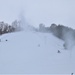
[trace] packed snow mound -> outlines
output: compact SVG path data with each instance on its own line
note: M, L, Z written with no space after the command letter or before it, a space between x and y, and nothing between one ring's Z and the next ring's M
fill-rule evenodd
M26 73L31 74L55 74L53 73L58 74L69 74L73 72L75 72L75 66L74 68L75 64L74 64L75 62L75 58L74 60L75 54L75 50L74 52L75 47L73 50L68 51L63 49L63 43L65 43L61 40L55 37L50 33L46 33L34 32L34 31L32 32L28 31L30 32L20 31L22 32L10 33L12 34L7 34L0 36L1 41L0 44L0 74L17 74L15 73L22 74ZM61 52L59 53L58 54L58 49Z

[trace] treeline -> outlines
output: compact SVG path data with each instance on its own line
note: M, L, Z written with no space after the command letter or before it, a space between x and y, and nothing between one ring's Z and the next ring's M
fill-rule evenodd
M9 24L2 21L1 23L0 21L0 35L7 33L15 32L16 31L20 31L21 29L20 25L20 21L15 20L14 23L13 21L11 25L9 25Z
M73 36L75 36L74 33L75 35L75 30L69 27L62 25L58 24L60 25L57 25L53 23L53 25L52 23L50 27L45 27L45 25L44 24L40 24L39 27L38 31L47 33L51 33L57 37L63 40L64 40L65 35L67 35L69 33L73 34Z

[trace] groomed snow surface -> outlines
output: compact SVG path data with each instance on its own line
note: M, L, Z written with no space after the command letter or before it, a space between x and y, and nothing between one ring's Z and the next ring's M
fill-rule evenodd
M65 50L63 46L63 41L57 38L50 33L43 33L32 31L22 31L20 32L5 34L1 36L0 37L1 40L0 45L0 74L43 74L60 75L70 75L75 72L75 47L74 47L70 50ZM61 53L58 53L58 51L59 49Z

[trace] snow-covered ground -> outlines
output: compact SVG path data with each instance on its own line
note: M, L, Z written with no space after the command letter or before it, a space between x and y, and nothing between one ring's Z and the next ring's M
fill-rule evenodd
M29 27L24 25L28 24L26 25L32 25L35 27L39 27L40 22L41 23L45 23L44 24L49 27L52 23L61 24L65 25L69 27L71 27L75 29L75 0L39 0L0 0L0 20L4 21L5 23L9 23L9 24L16 19L20 19L21 17L22 25L21 25L24 29L24 31L13 33L5 34L1 36L0 37L1 40L0 45L0 74L39 74L62 75L71 75L71 73L75 73L75 45L72 49L68 50L65 50L63 46L64 42L61 40L57 38L50 33L43 33L32 31L28 31L31 29L26 27ZM58 53L58 51L59 49L61 53ZM6 41L7 40L9 41Z
M64 50L63 45L64 42L61 40L57 38L50 33L43 33L32 31L31 32L29 31L25 32L27 31L20 31L22 32L11 33L0 36L1 41L0 44L0 74L27 74L27 73L30 74L64 74L68 75L75 72L75 48L74 48L71 50ZM57 53L58 51L59 49L61 52L62 53ZM7 39L9 41L4 41Z

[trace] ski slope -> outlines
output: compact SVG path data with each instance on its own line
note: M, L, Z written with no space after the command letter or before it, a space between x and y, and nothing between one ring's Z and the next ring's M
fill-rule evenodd
M75 48L72 48L72 50L64 50L63 45L64 42L61 40L55 37L50 33L43 33L32 31L22 31L20 32L5 34L1 36L0 37L1 40L0 45L0 74L64 74L68 75L69 73L69 75L73 72L74 74L75 70L75 50L74 50ZM62 51L60 52L62 53L57 53L58 50ZM7 39L9 41L4 41Z

